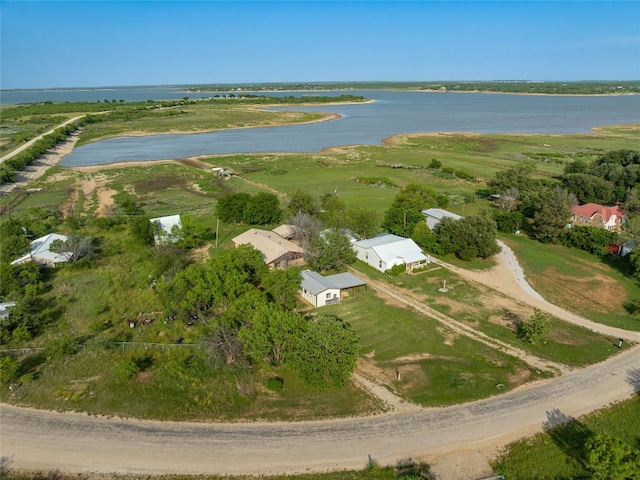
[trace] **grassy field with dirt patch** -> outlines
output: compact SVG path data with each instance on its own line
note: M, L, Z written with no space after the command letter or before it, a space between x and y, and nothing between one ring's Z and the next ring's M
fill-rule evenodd
M618 340L550 317L551 331L542 341L532 344L521 339L516 334L515 322L529 319L534 312L533 308L521 302L516 301L488 287L470 283L449 270L439 267L433 267L424 272L412 275L387 276L361 263L357 263L356 267L375 279L383 279L391 285L404 289L423 303L494 338L529 352L538 357L573 367L579 367L599 362L620 352L616 345ZM446 280L447 292L443 293L438 290Z
M402 306L389 303L370 292L360 292L336 305L323 307L323 312L335 314L349 322L354 328L360 339L361 355L358 370L401 396L421 405L430 406L450 405L495 395L541 377L524 362L455 332L432 319ZM400 371L400 381L396 376Z
M640 321L629 312L626 307L628 300L640 297L640 286L635 278L625 274L624 263L621 259L608 255L601 258L577 249L571 249L557 245L541 244L522 235L512 236L502 239L516 254L525 272L528 282L544 297L551 302L600 323L630 330L640 330Z

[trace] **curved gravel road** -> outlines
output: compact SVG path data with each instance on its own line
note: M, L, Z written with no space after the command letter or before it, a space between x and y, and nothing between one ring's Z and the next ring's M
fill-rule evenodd
M54 469L71 472L255 474L295 473L365 467L369 455L380 464L393 464L400 458L468 449L494 448L541 429L546 423L557 424L569 416L575 417L627 397L640 390L640 347L635 347L605 362L496 397L459 406L437 409L423 409L414 413L394 413L364 418L323 422L220 424L194 424L98 418L80 414L62 414L1 405L1 456L11 458L11 467L26 469Z

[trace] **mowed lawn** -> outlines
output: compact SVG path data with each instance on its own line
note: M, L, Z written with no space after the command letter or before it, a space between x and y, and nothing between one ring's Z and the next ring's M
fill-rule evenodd
M322 307L321 314L336 314L351 324L360 339L361 353L359 368L364 374L380 382L399 395L419 404L427 406L449 405L484 398L501 393L538 378L539 374L522 361L458 334L434 320L398 305L389 304L371 292L357 292L337 305Z
M391 284L408 290L422 300L424 304L467 324L491 337L495 338L527 351L538 357L574 367L579 367L598 362L618 353L617 338L612 338L549 316L552 331L540 341L532 344L518 338L515 332L515 322L528 320L534 313L533 307L510 298L490 288L467 281L445 268L435 267L416 275L402 275L385 279ZM447 286L446 295L439 291L445 281Z

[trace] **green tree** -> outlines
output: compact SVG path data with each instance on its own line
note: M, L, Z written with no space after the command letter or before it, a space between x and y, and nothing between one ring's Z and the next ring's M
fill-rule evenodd
M145 215L130 218L129 225L130 233L135 240L144 245L154 245L154 225L150 222L150 218Z
M605 433L600 433L591 437L585 444L586 454L586 465L589 470L593 472L592 479L597 480L624 480L635 477L640 471L640 451L635 451L626 443Z
M8 218L3 217L0 223L0 262L9 262L28 251L29 245L27 228L20 219Z
M526 321L519 320L516 324L516 335L521 339L529 343L534 344L550 333L551 325L547 314L536 308L534 308L534 314Z
M458 220L446 217L442 219L434 229L437 240L437 248L439 253L446 254L452 253L462 260L470 260L477 257L487 258L494 255L500 251L496 238L496 225L494 220L485 215L464 217Z
M580 203L596 203L605 205L609 205L614 199L614 195L615 185L611 182L599 177L584 173L576 173L572 174L565 174L562 178L562 185L568 191L574 194Z
M318 236L310 242L309 246L305 253L308 266L312 269L324 272L328 270L342 270L348 265L354 263L357 257L349 239L344 232L338 229L329 229L324 235Z
M17 379L20 368L20 362L19 362L10 356L3 353L0 357L0 373L1 371L0 380L1 384L6 385L10 384Z
M446 207L448 204L448 198L423 185L411 184L399 191L390 207L386 212L382 224L382 228L391 233L401 236L410 237L417 223L425 220L421 212L424 209L432 207Z
M290 310L295 307L301 280L300 268L296 267L292 267L284 270L276 269L270 271L264 275L262 282L263 287L273 301Z
M229 194L222 197L218 200L216 207L216 214L219 219L224 222L237 224L243 221L245 209L251 197L248 193L236 193L234 194Z
M629 260L633 273L634 277L640 281L640 248L636 247L628 256Z
M210 233L204 225L197 219L194 216L187 214L180 215L182 228L178 236L174 235L174 237L179 238L178 243L181 246L187 248L195 248L204 245L210 237Z
M320 199L320 212L319 217L327 228L347 228L346 217L345 213L347 209L345 202L333 193L326 193Z
M243 345L243 352L255 362L267 361L272 364L277 365L284 362L292 351L299 339L303 337L306 327L304 318L275 304L266 304L257 309L250 323L240 328L238 336Z
M501 194L512 188L516 189L521 193L533 189L536 183L532 176L535 171L535 164L532 162L521 162L516 165L505 170L500 170L495 174L494 178L489 180L487 184L492 193L497 193Z
M339 388L343 386L355 368L358 350L358 339L350 325L338 317L331 315L322 315L309 322L306 334L299 337L294 354L289 362L306 383L320 390L331 388Z
M346 212L346 223L345 227L352 231L361 238L370 238L374 236L378 233L380 220L378 214L375 210L355 207L349 207Z
M626 196L623 208L627 214L631 214L640 215L640 202L639 187L634 187L629 190Z
M426 250L431 251L436 251L437 238L436 234L430 230L426 223L427 222L419 222L415 225L413 233L411 237L419 246Z
M563 239L563 244L570 247L575 247L593 254L599 255L606 254L608 246L617 243L618 237L617 233L600 227L590 226L574 226L567 230Z
M561 243L564 234L571 217L571 207L576 203L574 197L558 186L555 190L547 190L544 201L538 211L534 214L533 231L532 236L537 240L543 243Z
M286 205L286 209L289 216L292 216L299 213L305 213L314 216L318 214L319 210L318 201L312 194L307 191L302 189L298 189L294 193L290 195Z
M282 213L279 200L277 196L273 194L264 192L261 192L251 197L247 203L243 216L243 221L248 224L261 225L275 224L280 221Z
M521 212L517 211L494 211L493 217L496 223L497 229L499 232L508 233L514 233L515 231L520 229L524 222L524 216Z

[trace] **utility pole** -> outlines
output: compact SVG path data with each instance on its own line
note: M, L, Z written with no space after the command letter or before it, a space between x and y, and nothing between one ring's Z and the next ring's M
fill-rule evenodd
M216 239L215 248L219 247L218 246L219 228L219 218L217 219L216 230Z

